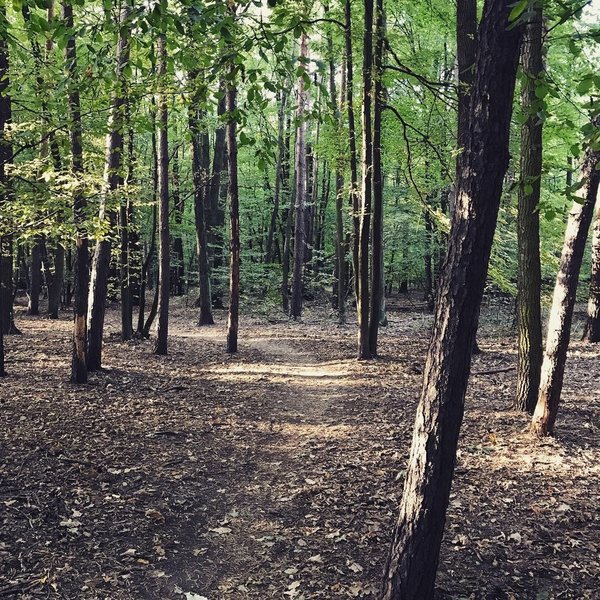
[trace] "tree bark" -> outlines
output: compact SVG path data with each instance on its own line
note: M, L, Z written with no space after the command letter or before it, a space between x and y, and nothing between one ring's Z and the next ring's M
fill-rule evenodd
M226 349L228 353L236 353L238 349L239 301L240 286L239 282L240 268L240 231L239 208L238 173L237 144L237 126L235 113L237 106L236 100L237 94L237 88L235 82L235 69L233 64L230 69L230 79L227 84L226 99L227 97L226 107L228 115L228 120L226 130L228 171L229 180L228 191L229 213L229 243L230 265L229 302ZM235 14L235 8L230 8L231 13Z
M350 207L352 212L353 232L352 254L353 260L354 288L355 297L358 307L359 295L358 282L359 260L360 216L360 198L358 186L358 163L356 143L356 134L353 92L353 58L352 35L352 0L345 0L344 8L345 14L345 29L344 33L345 39L346 81L346 104L349 138L350 186Z
M518 352L517 383L514 405L515 409L532 413L535 407L539 388L542 359L541 282L539 211L542 165L542 134L543 124L537 115L536 105L540 102L535 93L543 72L542 45L543 24L541 4L535 3L525 31L522 52L522 68L526 79L523 85L521 96L522 107L527 119L521 128L521 173L518 196L518 282L517 286Z
M593 343L600 342L600 204L598 204L594 220L592 240L591 261L591 272L589 296L587 308L587 320L583 339L588 342Z
M159 355L167 355L170 288L170 248L168 171L169 165L168 142L168 123L167 98L164 90L167 66L166 34L162 33L158 36L157 51L157 73L160 87L157 98L158 135L157 158L158 162L159 234L159 249L158 316L157 333L153 353Z
M464 154L457 184L457 197L446 262L441 277L433 331L424 372L424 381L417 413L410 456L398 518L384 579L383 600L429 600L433 597L436 572L454 468L471 358L471 352L501 196L503 180L509 160L509 131L521 33L521 26L509 27L508 17L512 2L505 0L486 0L479 32L476 67Z
M306 127L305 113L308 100L304 80L306 69L304 60L308 59L308 42L307 35L303 31L300 42L300 69L304 72L298 79L298 99L295 162L296 179L295 188L295 217L292 292L290 308L290 315L295 319L301 317L302 309L304 257L306 242L306 230L305 211L307 188L307 160Z
M581 172L583 185L579 193L581 199L573 202L567 225L559 269L554 290L552 306L549 317L545 352L541 370L541 380L538 398L532 420L532 431L540 437L553 435L562 389L567 352L570 339L572 319L580 270L588 234L598 193L600 178L600 171L597 167L600 163L600 151L589 148ZM594 127L600 128L600 116L594 119Z
M370 300L369 279L369 246L371 230L372 188L373 175L372 170L372 150L373 146L372 129L373 55L373 19L374 13L373 0L364 0L363 70L362 125L362 179L358 262L358 272L354 274L358 280L358 300L357 305L358 327L358 359L368 359L372 357L369 342L369 304Z
M27 314L32 316L39 315L39 297L41 292L42 282L42 274L41 270L42 264L42 251L41 247L42 243L42 239L39 235L35 237L31 250L31 266L30 285L28 306L27 310Z
M76 249L73 273L74 287L74 324L71 381L78 384L86 383L88 375L87 364L87 315L89 283L89 260L88 241L85 220L86 201L80 182L75 188L73 203L76 233ZM83 160L81 111L78 83L77 51L75 37L69 34L64 51L68 83L68 106L71 167L74 178L80 180L84 171ZM62 18L67 31L73 31L73 8L70 0L62 0Z
M385 318L383 307L385 298L384 279L383 217L384 210L383 203L383 178L381 152L381 135L382 111L384 100L384 91L382 79L383 73L383 54L385 38L383 0L376 0L375 11L375 42L373 60L373 76L374 82L373 105L373 121L372 170L373 210L371 295L369 326L369 352L372 357L377 356L378 338L379 325Z
M190 113L189 118L192 141L192 167L194 186L194 207L199 276L199 315L198 326L213 324L211 291L209 267L206 212L205 208L209 205L207 201L208 197L210 160L209 153L209 141L208 134L201 130L201 112L199 106L199 99L196 93L189 109ZM192 74L189 79L196 80L196 74ZM221 176L217 173L213 173L213 178Z
M184 208L184 202L181 194L180 183L179 152L179 146L176 147L172 154L172 173L173 193L172 191L174 213L173 218L175 229L173 237L173 252L175 260L172 270L171 284L173 295L182 296L184 291L185 264L182 233L182 228Z
M115 60L116 64L115 73L116 86L112 96L112 110L109 118L108 133L106 139L106 152L103 191L101 198L99 217L100 221L107 221L109 228L109 234L97 242L93 258L88 303L88 348L87 363L88 371L95 371L102 368L102 345L112 244L110 236L117 223L117 213L111 205L112 201L111 195L122 185L123 179L121 174L123 150L123 131L125 120L126 95L124 70L129 61L129 28L127 24L130 11L129 1L125 1L121 9L119 31Z

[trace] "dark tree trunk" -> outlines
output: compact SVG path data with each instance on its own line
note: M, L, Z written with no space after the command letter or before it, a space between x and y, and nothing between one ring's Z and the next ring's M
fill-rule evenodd
M528 117L521 129L521 171L518 198L518 283L517 287L518 353L517 384L514 405L515 409L532 413L535 407L539 388L542 359L541 282L539 208L542 166L542 131L543 125L534 108L539 101L535 93L540 78L543 74L542 45L543 26L541 5L536 3L533 8L525 32L522 50L522 68L526 79L522 86L521 99L523 110Z
M385 315L383 310L385 291L384 286L383 209L383 178L381 152L381 131L382 111L384 100L384 91L382 79L383 71L383 53L385 37L383 5L383 0L376 0L375 13L375 41L373 62L374 84L373 119L372 174L373 208L371 296L369 328L369 351L372 356L377 356L378 332L380 323L385 321Z
M189 109L190 113L189 118L192 140L192 167L194 186L194 207L199 277L199 311L198 326L214 324L212 313L212 305L207 237L206 206L210 207L207 191L212 184L209 180L210 159L209 154L209 141L208 134L201 130L201 112L198 105L200 100L196 94ZM193 74L189 77L193 82L197 75ZM213 173L212 179L221 176L217 173Z
M509 27L510 0L486 0L479 33L476 68L464 155L457 184L456 208L452 225L447 257L441 277L434 326L424 372L424 381L416 418L411 451L398 518L384 579L383 600L429 600L433 597L436 572L456 457L458 438L464 410L464 400L470 367L472 346L501 196L503 180L509 160L509 131L521 33L521 27Z
M429 311L433 312L435 305L433 282L432 253L433 231L433 225L429 209L424 211L425 229L425 244L424 265L425 277L423 298L426 302Z
M302 315L304 255L306 242L306 231L305 210L307 190L307 163L306 128L305 112L307 107L308 98L305 88L304 79L301 75L298 79L298 99L295 162L296 179L295 188L295 213L294 248L292 286L292 293L290 307L290 315L296 319ZM300 42L300 58L308 58L308 38L303 32ZM300 68L305 70L305 62L300 62Z
M349 138L350 186L350 207L352 212L353 230L352 253L353 260L354 288L355 298L358 306L359 295L358 282L359 260L360 220L360 198L358 186L358 164L356 142L353 84L353 59L352 36L352 0L345 0L344 8L345 12L345 30L344 35L345 39L346 81L346 104Z
M103 189L101 200L99 219L108 221L110 234L117 224L117 215L114 209L109 207L109 196L124 182L121 173L123 150L123 133L125 121L126 94L124 70L129 61L129 31L128 20L130 9L128 2L124 2L120 16L119 38L117 44L115 60L115 77L116 85L112 98L112 106L108 128ZM96 246L93 259L90 284L88 315L88 345L87 366L89 371L95 371L102 368L102 345L112 245L110 235L98 241Z
M542 365L539 394L532 421L532 431L539 436L553 435L562 389L565 366L570 338L572 319L580 270L600 181L600 150L591 149L587 151L581 174L584 184L578 194L583 200L574 201L568 220L559 269L554 290L553 300L548 322L545 353ZM594 126L600 129L600 117L595 117Z
M292 237L294 209L295 205L295 187L291 189L290 164L291 122L291 117L288 116L286 141L285 176L286 185L289 195L289 202L285 220L284 239L282 262L282 283L281 287L282 301L282 309L287 315L289 312L289 276L291 260Z
M31 249L31 268L30 281L29 298L27 312L28 315L39 315L39 297L41 292L42 282L42 273L41 269L42 265L42 245L43 241L41 236L36 236Z
M51 319L58 319L59 315L60 304L64 281L65 259L65 249L61 243L57 241L53 255L53 268L50 266L49 261L45 261L46 265L45 269L48 285L48 317Z
M73 272L74 288L74 324L71 381L79 384L87 382L87 317L89 282L89 255L85 219L86 200L79 186L75 192L73 201L76 236L76 252ZM72 174L79 180L83 174L82 130L80 100L78 85L77 56L75 37L69 34L65 48L66 74L69 82L68 97L69 126ZM73 10L70 0L62 0L62 17L67 31L73 31Z
M172 159L172 165L173 201L174 211L173 218L174 222L173 251L175 262L172 269L171 287L173 295L180 296L184 293L185 262L183 245L182 228L184 208L183 198L181 194L180 183L179 154L179 146L177 146L173 152Z
M4 337L3 327L0 326L0 377L6 377L5 364ZM2 252L3 240L0 235L0 286L3 279L3 261ZM3 308L4 298L0 289L0 315L3 314ZM0 66L2 61L2 42L0 42ZM0 8L0 16L4 16L4 11Z
M159 259L158 300L158 319L156 339L153 352L158 355L167 355L170 284L170 247L168 170L169 166L168 143L168 123L167 100L165 89L167 65L166 34L162 33L158 37L157 50L158 65L157 72L161 88L157 97L158 138L157 153L158 168L159 228Z
M231 78L227 85L226 96L227 100L226 107L228 115L228 120L226 129L228 173L229 179L228 190L229 212L229 243L230 265L229 294L229 304L227 330L227 340L226 349L228 353L236 353L238 348L239 301L240 287L239 277L240 273L240 233L238 177L237 140L236 105L237 90L234 79L234 68L232 65L230 74Z
M589 296L587 308L587 319L583 339L591 343L595 343L600 342L600 205L599 203L594 220L592 241L591 260L591 272Z

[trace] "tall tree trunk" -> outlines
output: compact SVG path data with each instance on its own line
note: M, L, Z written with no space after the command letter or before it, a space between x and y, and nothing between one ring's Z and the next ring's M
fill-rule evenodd
M125 0L122 6L119 18L120 24L115 60L115 88L112 98L112 105L106 141L106 152L104 178L99 217L101 221L107 220L111 234L117 223L117 212L110 205L112 201L111 194L124 183L121 172L124 145L123 140L123 132L125 120L126 94L125 69L129 61L129 32L128 19L130 11L129 0ZM97 242L93 258L88 303L88 347L87 364L89 372L99 370L102 366L102 345L112 244L109 235Z
M133 184L135 159L134 150L134 131L130 124L131 117L129 109L130 105L128 100L126 107L126 120L129 126L128 130L127 151L127 173L125 181L125 193L120 204L120 284L121 306L121 337L124 342L133 337L133 297L132 274L132 264L134 259L133 244L133 201L130 188Z
M53 258L53 263L52 268L47 260L46 262L46 275L48 283L48 317L51 319L58 319L59 313L62 289L63 289L65 264L65 250L63 245L57 241L54 249Z
M275 170L275 178L273 198L273 208L267 238L265 257L265 261L268 265L273 262L274 250L274 240L279 216L283 169L283 165L285 157L285 111L287 103L288 94L287 90L283 90L278 97L278 113L277 160Z
M539 101L535 93L543 74L542 41L543 25L541 4L535 2L526 28L522 50L522 69L526 78L522 88L521 99L523 110L528 117L521 129L521 172L518 197L518 283L517 287L518 353L517 383L514 407L518 410L533 413L539 388L542 359L541 282L539 215L539 207L542 167L542 132L543 124L534 108Z
M425 277L423 298L426 302L427 308L430 312L433 312L435 305L435 299L433 277L432 254L433 232L433 225L429 209L424 210L425 232L425 243L424 266L424 271Z
M360 213L360 198L358 186L358 160L357 156L353 85L353 58L352 35L352 0L345 0L344 8L345 14L345 29L344 33L345 41L346 81L346 104L349 138L350 186L350 206L352 213L353 231L352 254L353 260L354 290L357 307L359 302L358 276L359 266Z
M305 209L307 189L307 172L306 163L307 157L305 113L308 101L304 79L306 75L305 61L308 57L308 42L307 35L303 31L300 42L300 69L302 73L298 80L298 99L295 162L296 179L295 188L295 218L292 292L290 308L290 315L294 318L300 318L302 310L304 256L306 241L306 234Z
M600 342L600 203L598 203L594 220L592 241L591 260L591 273L589 295L587 310L587 319L583 339L588 342L595 343Z
M374 11L373 0L364 0L363 72L362 129L362 178L360 224L358 261L358 301L357 305L358 327L358 359L367 359L372 357L369 341L369 304L370 300L369 279L369 246L371 230L372 190L373 175L372 170L372 150L373 146L372 129L373 60L373 19Z
M552 306L549 317L545 352L542 365L539 394L532 421L532 431L539 436L553 435L562 389L567 352L570 339L572 319L580 270L588 234L598 193L600 178L600 151L591 148L587 151L581 174L584 183L579 194L583 201L579 200L574 201L568 220L559 269L554 290ZM594 119L594 126L600 129L600 115Z
M291 115L287 122L287 130L285 146L286 147L285 160L285 179L289 196L289 202L285 221L283 251L282 262L282 283L281 287L282 301L282 308L285 313L289 315L289 277L291 258L292 235L295 200L295 187L291 188L290 165L291 121Z
M209 180L210 159L208 134L201 129L201 114L198 94L195 94L190 107L189 121L192 140L192 170L194 185L194 207L199 279L199 311L198 326L214 324L212 313L212 303L210 279L208 250L206 208L211 210L208 200L208 193L213 182ZM189 76L192 81L196 81L197 75L194 73ZM220 178L220 172L213 174L211 179Z
M229 302L226 349L228 353L236 353L238 348L239 301L240 287L239 277L240 273L240 231L239 208L238 173L237 142L236 104L237 90L235 79L235 68L232 64L230 71L230 79L227 84L226 99L226 107L228 115L228 120L226 129L228 174L229 178L228 191L229 213L229 243L230 265L229 292ZM235 8L230 6L230 10L235 16Z
M383 73L383 54L385 37L383 0L376 0L375 13L375 42L373 62L374 93L373 98L373 133L372 166L373 212L371 293L369 329L369 351L372 356L377 356L379 324L385 320L384 307L385 296L384 281L383 214L383 178L381 152L381 135L382 111L384 100L384 91L382 79Z
M436 572L456 457L458 438L464 410L464 401L470 366L472 347L501 196L503 180L509 160L509 133L514 89L522 27L511 27L508 19L512 2L505 0L486 0L479 32L476 68L464 154L457 186L457 197L447 256L440 282L434 326L424 372L424 381L417 413L410 456L399 513L384 579L383 600L429 600L433 597Z
M4 335L3 329L0 325L0 378L6 377L5 364ZM3 265L2 254L3 240L1 235L0 238L0 286L3 279ZM3 295L0 290L0 314L2 314L4 300ZM5 9L3 5L0 5L0 17L5 17ZM0 42L0 69L2 65L2 42ZM3 166L0 167L0 171L3 171ZM3 137L3 130L2 135Z
M173 295L182 296L184 292L185 262L183 245L182 228L184 208L183 198L181 194L180 183L179 152L179 146L176 147L172 155L172 174L173 192L172 192L174 212L173 216L175 231L173 238L173 252L175 259L175 265L173 265L171 283Z
M162 33L158 36L157 49L157 72L160 88L157 97L158 134L157 157L158 162L159 234L159 248L158 315L157 334L153 353L159 355L167 354L170 285L170 247L168 169L169 165L168 144L168 124L167 97L164 89L166 82L167 62L166 35Z
M41 292L42 282L42 273L41 269L42 265L42 237L38 235L39 236L35 236L31 250L31 268L30 283L29 298L27 312L28 315L39 315L39 297Z
M87 382L87 314L89 279L89 256L85 217L86 200L83 194L82 185L78 184L75 189L73 202L76 233L76 248L74 268L74 324L71 381L79 384ZM83 172L82 130L76 43L74 35L69 35L65 48L66 73L68 80L68 102L71 163L72 173L76 179L81 179ZM62 0L62 18L67 31L73 31L73 8L70 0Z

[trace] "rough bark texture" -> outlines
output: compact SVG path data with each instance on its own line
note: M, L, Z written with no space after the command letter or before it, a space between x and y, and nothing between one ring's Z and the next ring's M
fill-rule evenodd
M194 208L199 280L199 309L198 326L214 324L212 313L212 306L208 251L206 210L210 163L208 134L201 130L201 113L199 107L199 98L195 97L189 109L190 113L189 117L190 129L192 136L192 170L194 185ZM193 80L197 79L194 73Z
M385 292L384 286L383 209L383 178L381 154L381 126L384 89L382 80L383 70L383 54L385 33L384 28L383 0L376 0L375 13L375 28L376 33L373 64L374 83L373 120L372 171L373 211L371 295L371 301L369 323L369 351L372 356L377 356L378 332L380 323L385 317L383 309Z
M29 298L27 312L28 315L39 315L39 299L42 283L42 274L41 270L42 262L42 239L40 235L35 237L31 250L31 266L30 283Z
M583 340L593 343L600 342L600 204L598 204L594 220L592 241L591 260L591 272L589 296L587 308L587 320Z
M73 272L74 288L74 324L71 381L79 384L87 382L87 313L89 278L89 257L87 233L85 227L85 214L86 200L80 188L76 188L74 195L74 219L77 233L75 259ZM77 85L78 79L76 42L73 36L68 37L65 49L66 75L70 84L68 91L68 104L69 130L71 157L71 169L75 178L80 178L83 172L82 126L79 90ZM73 31L73 10L70 0L65 0L62 4L62 17L67 31Z
M157 152L158 169L159 227L159 265L158 298L158 320L154 354L161 355L167 354L170 283L170 249L169 216L169 188L168 175L169 165L168 142L168 118L166 94L162 89L157 97L158 139ZM161 34L158 39L157 49L158 65L158 76L162 86L165 80L167 63L166 46L166 34Z
M307 95L303 76L299 76L298 81L298 101L297 118L295 166L296 175L294 242L292 289L290 308L290 315L294 318L300 318L302 311L304 257L306 241L306 227L305 210L307 190L307 153L305 112L307 104ZM303 32L300 43L300 58L305 59L308 55L308 43L307 36ZM300 66L304 71L305 63L301 61Z
M120 25L115 59L116 63L115 73L116 87L112 99L112 106L106 139L106 152L103 191L101 201L99 219L107 222L111 234L117 223L117 213L111 205L112 200L110 196L122 183L121 173L123 150L123 133L126 97L124 77L124 69L129 60L129 30L127 26ZM102 344L112 244L111 237L107 236L97 242L93 258L88 303L88 346L87 365L89 371L99 370L102 365ZM128 23L129 5L124 3L120 16L120 24Z
M437 566L456 457L457 443L464 410L464 401L471 359L471 352L501 195L503 179L508 163L509 129L521 33L521 27L508 28L511 0L487 0L479 32L476 69L464 155L457 187L457 203L452 226L447 257L441 277L433 332L424 371L424 381L416 418L410 456L398 518L384 579L383 600L430 600L433 596Z
M369 342L369 303L370 299L369 280L369 246L371 231L372 188L373 177L372 168L372 149L373 145L372 132L373 52L373 25L374 9L372 0L364 1L363 65L362 127L362 176L358 266L358 271L355 275L358 281L358 299L357 306L358 328L358 359L367 359L372 357Z
M344 5L345 15L345 45L346 77L346 107L348 124L349 142L350 184L350 207L352 212L353 232L352 249L354 280L354 288L355 298L358 306L359 291L358 286L360 223L360 198L358 186L358 165L354 106L353 81L353 61L351 0L346 0Z
M228 173L229 179L228 191L229 213L229 235L230 265L229 300L229 305L227 331L227 353L236 353L238 348L239 300L240 244L239 200L238 181L237 148L237 124L235 118L237 91L234 81L230 81L227 88L227 101L226 106L228 114L228 121L226 129ZM233 68L231 74L233 80Z
M172 195L173 199L173 216L174 226L173 245L174 265L172 265L171 285L173 295L180 296L184 294L185 264L182 231L184 208L185 208L180 186L179 151L179 146L176 147L172 154L172 166L171 170L173 189Z
M560 263L553 295L552 307L549 315L544 358L542 363L540 389L532 421L532 431L539 436L553 435L561 395L567 352L570 339L572 319L580 270L588 234L598 193L600 178L600 171L596 168L600 161L600 152L588 149L581 174L584 185L577 193L583 201L574 201L568 220ZM594 122L595 127L600 127L600 116Z
M522 106L527 118L521 129L521 172L518 199L518 283L517 287L518 351L517 384L514 406L519 411L533 412L537 398L542 360L541 279L539 217L539 207L542 164L542 122L538 117L534 106L538 101L535 91L539 79L543 74L542 47L542 5L535 4L525 31L522 52L522 69L526 78L521 95Z

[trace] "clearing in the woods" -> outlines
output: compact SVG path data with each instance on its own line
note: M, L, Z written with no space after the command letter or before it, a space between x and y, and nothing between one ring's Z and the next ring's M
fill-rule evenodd
M7 338L9 378L3 382L0 415L0 598L114 599L377 598L403 479L431 317L397 298L389 306L390 325L382 332L380 361L355 361L355 325L332 326L330 314L308 310L303 323L244 316L237 357L224 354L224 316L213 327L193 327L195 310L177 299L173 308L168 357L153 356L150 342L119 342L117 310L109 311L104 372L92 375L86 387L67 383L72 321L66 316L56 323L18 311L18 325L24 336ZM530 417L510 411L514 393L515 344L509 330L510 317L501 317L497 307L483 309L480 343L485 353L475 357L438 579L438 595L443 598L536 599L597 597L600 484L598 347L572 344L557 439L537 440L525 431Z

